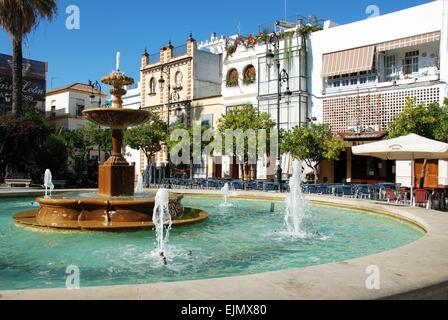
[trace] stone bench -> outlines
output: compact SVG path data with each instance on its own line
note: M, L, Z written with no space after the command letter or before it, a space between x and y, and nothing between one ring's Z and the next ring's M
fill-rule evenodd
M27 188L29 188L32 181L31 179L5 179L5 183L9 188L13 188L15 186L24 186Z

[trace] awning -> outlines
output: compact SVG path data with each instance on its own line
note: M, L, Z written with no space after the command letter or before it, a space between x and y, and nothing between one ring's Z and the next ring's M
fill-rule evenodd
M346 74L364 71L368 71L372 70L374 58L375 46L368 46L347 50L326 54L323 57L322 78L338 75Z
M435 32L427 33L415 36L399 39L387 42L382 43L377 45L377 51L386 51L395 49L408 47L422 44L427 43L436 42L440 40L440 30Z

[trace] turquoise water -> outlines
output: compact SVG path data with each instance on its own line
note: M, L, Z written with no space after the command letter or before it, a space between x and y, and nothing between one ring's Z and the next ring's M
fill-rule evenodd
M73 265L79 266L81 286L95 286L125 284L140 284L233 276L302 267L344 260L373 254L405 245L425 236L421 230L409 224L385 217L343 209L318 206L313 206L305 220L305 229L308 235L305 239L292 238L284 232L285 227L283 221L284 203L276 203L275 212L270 213L270 201L233 200L234 208L219 208L222 199L187 197L183 201L184 205L203 209L209 212L209 218L205 223L171 230L167 253L168 265L163 265L155 252L155 238L153 230L130 233L96 233L36 231L15 226L11 218L16 213L34 207L33 199L0 200L0 290L42 288L65 288L67 267Z

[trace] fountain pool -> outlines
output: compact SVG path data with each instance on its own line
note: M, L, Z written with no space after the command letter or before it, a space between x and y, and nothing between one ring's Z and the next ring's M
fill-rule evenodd
M234 199L235 207L221 208L222 197L207 197L205 202L203 196L185 196L182 202L184 206L198 208L209 212L209 219L201 224L171 229L170 240L165 249L167 265L162 264L156 250L156 239L154 231L149 230L130 233L86 232L71 231L67 232L43 231L18 228L11 218L15 213L35 208L34 198L24 199L0 200L0 290L47 288L65 288L67 266L76 265L80 270L80 283L82 287L127 284L142 284L225 277L299 268L355 258L374 254L406 245L424 237L424 232L413 225L383 216L350 210L310 204L310 214L304 217L302 227L308 236L303 238L291 237L286 230L284 218L285 207L283 202L276 203L275 212L270 212L271 201Z

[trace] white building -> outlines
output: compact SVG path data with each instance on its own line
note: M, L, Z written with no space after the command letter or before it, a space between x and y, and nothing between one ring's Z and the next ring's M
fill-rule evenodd
M223 76L222 83L222 102L227 110L246 104L250 104L258 108L262 112L270 113L272 119L277 122L282 129L289 129L293 127L306 124L308 118L308 97L306 71L306 43L303 39L300 31L303 24L298 21L283 32L279 42L278 56L280 63L280 71L284 70L289 80L282 81L280 107L280 119L278 119L278 74L277 65L267 65L266 55L269 51L276 52L268 39L270 35L262 33L256 36L250 35L246 37L239 35L235 35L228 38L217 38L214 33L209 41L203 42L198 46L216 52L224 52L222 72ZM262 155L258 161L256 173L258 179L272 178L275 173L276 160ZM229 157L223 157L223 175L238 179L241 175L241 168Z
M140 109L141 103L141 86L139 81L136 85L130 86L126 86L127 93L122 97L123 103L123 108L135 109L136 110ZM146 157L142 151L133 149L128 146L126 146L124 155L126 160L130 163L135 163L135 172L136 176L142 174L146 167L147 162Z
M444 1L435 1L429 3L392 13L344 25L337 25L327 22L325 30L313 33L310 39L309 68L313 96L311 104L313 116L321 122L330 124L333 131L344 136L347 143L347 151L339 162L325 164L322 168L321 176L327 181L370 182L395 179L406 186L410 186L410 178L411 168L409 162L387 162L367 157L352 157L351 146L383 138L387 125L402 111L407 97L415 98L417 103L443 102L443 98L447 96L447 48L448 4ZM436 185L447 186L447 163L441 161L439 165L440 177Z
M138 83L132 86L124 86L127 91L126 96L125 94L122 98L123 102L123 107L125 108L134 109L136 110L140 109L141 103L141 85L139 81Z
M77 83L73 84L51 90L46 92L45 108L46 114L51 124L56 128L66 128L72 130L78 129L84 126L87 122L82 113L83 110L99 107L101 103L104 103L106 99L106 95L101 93L87 84Z

